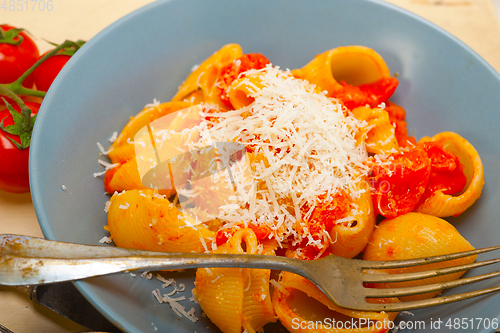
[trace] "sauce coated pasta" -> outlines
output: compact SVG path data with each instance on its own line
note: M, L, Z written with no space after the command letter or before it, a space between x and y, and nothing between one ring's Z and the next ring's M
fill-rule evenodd
M456 133L445 132L417 140L407 133L404 108L388 100L399 86L382 57L373 50L362 46L339 47L318 55L301 69L282 70L260 54L244 54L239 44L229 44L219 50L192 71L170 102L146 107L124 127L108 155L115 167L107 171L104 182L106 191L113 194L109 208L107 229L116 246L161 251L265 254L313 260L329 255L368 260L397 260L463 251L473 248L444 217L460 215L479 198L485 179L480 157L473 146ZM266 324L279 320L291 332L387 332L397 313L358 312L337 308L309 281L290 273L251 269L212 268L197 270L194 294L208 318L224 332L260 332ZM339 321L358 320L382 324L348 328L307 326L323 317L337 317ZM396 302L432 297L435 293L396 299L376 299L372 302ZM457 279L463 272L435 278L441 281ZM459 259L464 263L475 261L475 257ZM412 283L425 284L436 281L429 279ZM433 264L443 268L454 262ZM384 288L390 285L377 284L369 287ZM388 270L377 274L395 273Z

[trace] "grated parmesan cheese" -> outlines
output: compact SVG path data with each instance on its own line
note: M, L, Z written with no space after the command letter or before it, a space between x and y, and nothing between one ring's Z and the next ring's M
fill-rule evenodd
M186 300L186 296L172 297L177 293L185 291L185 287L183 284L179 284L179 288L177 288L175 281L172 279L166 279L158 274L157 279L165 283L161 286L164 288L173 284L174 284L174 290L167 294L161 295L159 288L151 292L159 303L168 303L174 312L180 317L184 317L188 319L193 323L199 320L195 315L195 310L196 309L192 308L188 311L186 311L184 306L178 302Z
M415 314L409 311L402 311L399 313L412 316L415 316Z
M98 162L101 166L105 167L105 171L99 172L97 172L93 174L94 178L96 178L100 176L105 175L106 171L114 168L120 165L118 164L120 163L112 164L107 162L100 159L99 158ZM98 142L98 146L100 145Z
M106 171L101 171L103 172L97 172L93 174L94 178L98 178L97 177L105 175Z
M129 207L129 203L124 204L126 205L120 205L119 208L122 209L128 209Z
M116 130L108 140L110 143L114 143L116 140L118 136L118 132Z
M97 145L102 155L107 155L114 149L111 147L108 149L110 150L105 151L104 147L98 142L97 141Z
M274 279L271 279L270 282L272 285L282 293L285 295L289 295L289 293L279 282Z
M104 244L104 243L108 244L112 244L112 240L109 237L105 236L99 240L99 243Z
M146 103L145 108L150 108L159 106L161 104L160 101L155 98L154 98L152 103L147 104Z
M305 238L311 244L319 243L312 238L307 228L298 232L295 228L296 222L307 219L312 212L320 195L326 195L327 199L340 190L350 193L353 198L358 198L361 193L357 186L361 178L369 173L365 163L368 158L365 147L356 140L357 129L367 125L349 115L337 100L326 97L324 93L315 93L315 86L303 80L296 79L287 71L268 65L265 69L247 71L242 82L250 84L249 76L259 76L264 88L255 90L250 96L256 100L251 104L238 110L219 112L214 106L204 105L205 111L200 114L208 119L209 137L202 135L197 145L202 147L214 142L237 142L246 146L253 154L251 178L246 169L230 168L236 185L234 198L238 200L219 207L217 219L225 221L224 229L240 224L265 225L271 229L276 240L280 243L291 237L296 244ZM189 197L196 193L196 187L182 195Z
M107 201L105 205L105 206L104 210L107 214L111 205L111 201Z

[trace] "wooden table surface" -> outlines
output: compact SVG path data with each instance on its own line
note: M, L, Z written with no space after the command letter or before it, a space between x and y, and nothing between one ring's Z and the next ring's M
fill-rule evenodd
M60 43L67 39L75 40L79 39L88 40L108 25L130 12L152 1L148 0L51 0L52 10L48 10L49 0L37 0L37 8L30 7L36 2L31 0L29 10L18 11L0 8L0 22L24 28L30 31L36 38L35 40L42 52L48 50L50 46L45 40ZM431 21L457 37L472 48L496 69L500 72L500 26L491 0L387 0L392 3L407 9ZM17 333L42 332L58 333L63 332L82 332L84 328L64 318L41 306L33 304L28 297L14 288L0 286L0 324ZM9 233L43 237L39 227L29 194L12 194L0 190L0 234ZM47 6L42 10L41 1Z

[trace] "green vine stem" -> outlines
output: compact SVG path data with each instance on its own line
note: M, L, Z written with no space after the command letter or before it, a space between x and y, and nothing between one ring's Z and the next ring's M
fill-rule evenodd
M52 56L58 53L60 50L73 47L76 51L80 47L80 43L67 40L46 54L41 58L15 81L11 83L7 84L0 84L0 86L5 88L12 93L17 94L39 97L44 97L46 94L46 92L26 88L22 86L23 81L42 63L47 59ZM0 90L0 94L4 94L1 92L4 90ZM13 99L10 95L5 95Z
M23 36L19 34L20 32L24 30L25 29L12 29L5 31L4 32L2 28L0 28L0 39L1 43L4 43L14 45L20 45L23 41L24 40Z
M23 116L24 120L22 127L24 132L29 132L32 130L31 117L31 111L19 97L14 93L4 86L0 84L0 95L3 95L8 97L15 101L19 106L21 109L21 115Z

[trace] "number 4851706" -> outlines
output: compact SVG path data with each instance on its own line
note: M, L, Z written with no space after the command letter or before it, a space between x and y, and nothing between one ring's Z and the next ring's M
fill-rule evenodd
M53 11L53 0L0 0L0 10L7 11Z

